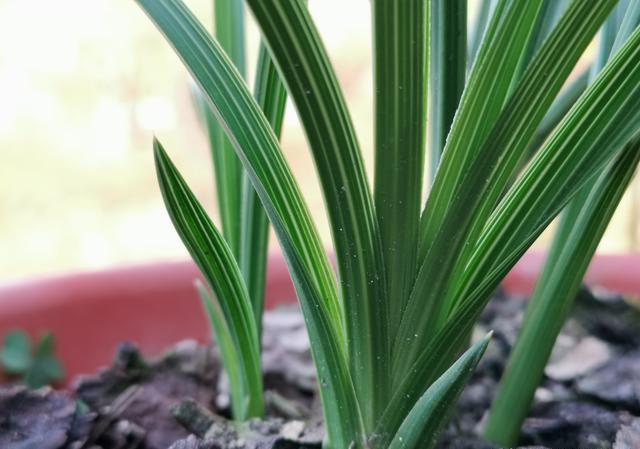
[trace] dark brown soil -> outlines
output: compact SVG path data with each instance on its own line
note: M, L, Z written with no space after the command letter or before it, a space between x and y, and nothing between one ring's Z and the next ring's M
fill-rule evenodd
M226 384L215 349L187 341L178 344L157 360L147 361L130 343L121 345L111 366L97 374L78 378L70 391L39 390L29 391L20 386L0 387L0 449L320 449L323 433L314 372L308 350L308 341L302 319L297 310L291 308L269 312L265 318L264 357L267 419L238 424L229 420L229 401ZM581 293L571 319L567 322L559 339L529 417L523 425L520 448L639 449L640 443L640 313L619 297L595 296L585 290ZM487 308L478 327L479 334L489 329L495 329L495 338L459 402L454 416L442 435L439 448L467 449L497 448L478 436L521 320L525 302L498 294Z

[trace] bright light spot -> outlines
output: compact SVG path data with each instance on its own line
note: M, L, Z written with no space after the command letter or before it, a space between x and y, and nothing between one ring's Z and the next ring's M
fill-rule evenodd
M135 108L136 120L138 124L142 129L155 132L169 129L174 127L176 120L176 114L172 103L165 97L147 97L139 101Z

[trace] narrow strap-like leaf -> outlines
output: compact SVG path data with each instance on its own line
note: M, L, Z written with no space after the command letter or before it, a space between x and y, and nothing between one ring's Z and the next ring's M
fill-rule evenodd
M407 409L419 396L419 386L427 386L445 370L453 355L464 347L467 335L496 287L521 256L562 208L580 188L586 182L621 152L625 144L637 133L640 126L640 66L634 63L640 56L640 30L636 30L625 46L608 65L595 83L588 90L510 190L494 213L460 281L456 296L462 299L444 326L412 360L413 364L404 371L381 421L392 428Z
M462 234L465 247L460 255L452 278L460 278L477 240L485 226L488 218L506 189L525 153L539 123L574 66L604 20L615 5L615 0L608 0L593 5L588 2L573 2L526 70L521 80L480 152L483 158L483 164L475 164L473 168L478 185L467 183L458 190L459 198L472 197L479 201L471 208L472 200L461 206L463 216L472 217L467 234L462 230L460 217L456 221L459 228L456 233ZM456 302L455 289L449 289L448 296L443 302L444 308L441 312L448 313Z
M460 348L464 343L464 337L459 336L463 329L470 330L492 292L518 259L535 240L550 221L575 193L605 164L622 151L625 142L637 137L640 114L640 89L637 82L640 72L638 66L630 72L626 70L634 66L632 61L640 55L640 31L636 31L621 53L607 67L603 73L582 99L542 151L535 157L524 176L518 180L519 187L511 190L502 206L495 212L496 224L487 228L493 232L499 230L503 241L484 239L465 273L464 285L468 288L459 293L464 299L434 341L426 348L408 373L407 388L421 376L427 378L432 371L435 361L430 353L437 354L443 348ZM577 155L585 156L586 165L568 159ZM538 198L546 207L542 210L534 204ZM524 216L532 209L533 223ZM592 132L584 133L590 124L594 126ZM607 103L607 99L614 99L605 109L602 103ZM559 189L557 182L564 184L565 189ZM516 204L521 206L515 209L510 206ZM620 111L616 117L611 111ZM574 127L579 121L583 127ZM522 194L528 197L515 199ZM560 167L567 169L559 172Z
M349 362L354 378L358 379L356 386L368 426L385 400L389 382L387 322L386 298L381 243L372 200L357 140L340 88L326 52L304 2L300 0L248 0L249 4L258 23L304 127L319 176L332 231L343 302Z
M263 309L268 245L268 236L269 224L267 216L249 178L244 176L240 249L239 265L246 281L260 334ZM254 97L268 120L276 136L280 136L286 101L286 92L265 46L261 45L256 72L256 77L254 89Z
M434 237L438 233L448 209L448 205L455 196L464 176L492 128L502 109L515 75L515 70L521 58L542 6L542 0L533 0L525 2L512 2L500 0L490 23L466 87L461 98L460 105L453 122L438 171L425 208L421 230L421 239L419 261L423 260Z
M621 28L629 2L628 0L623 0L618 2L617 6L611 13L607 20L603 25L600 31L599 36L598 50L591 66L591 78L594 79L605 65L611 56L615 41L619 35L619 31L623 31L621 37L622 41L619 41L616 50L623 44L635 27L628 23L624 26L628 29L622 30ZM633 11L630 16L633 16Z
M241 218L243 198L242 192L244 177L242 166L225 134L223 129L212 114L205 100L200 107L204 110L209 137L215 177L217 199L223 233L232 250L235 257L239 259L241 240ZM243 0L214 0L214 33L217 40L230 58L242 76L245 75L244 7Z
M629 5L629 1L618 2L615 9L611 12L601 28L597 55L593 63L585 73L590 81L595 79L611 57L629 37L635 27L622 26L623 18L632 19L634 23L638 23L638 8L629 8L629 14L625 14ZM569 241L573 227L586 204L587 200L590 196L589 192L593 189L598 181L598 177L594 177L586 183L563 210L560 223L555 232L554 241L549 250L547 260L538 278L537 283L544 285L549 277L553 275L555 262L559 259L563 249L564 243ZM535 303L530 300L528 310ZM522 327L527 326L523 320ZM636 6L640 3L636 1ZM532 315L527 312L527 316Z
M451 200L455 195L461 180L474 157L480 150L483 143L499 115L509 92L516 69L542 6L542 0L534 0L521 3L499 1L480 48L478 56L461 99L459 108L454 119L445 148L422 219L419 261L423 260L434 237L439 230Z
M555 259L547 259L548 273L538 281L527 311L527 316L512 352L499 389L493 403L485 434L488 439L507 445L515 444L520 433L520 426L527 414L536 389L543 375L544 368L553 348L556 338L570 311L584 275L602 237L635 171L640 159L640 141L633 141L599 178L591 189L587 189L584 201L570 204L577 204L577 213L564 216L561 226L569 228L567 234L558 234L554 240L553 246L560 246L559 250L553 253Z
M220 47L215 43L182 2L175 0L137 0L174 47L210 101L216 116L223 125L259 196L279 240L292 275L312 344L312 351L321 385L320 391L329 441L336 447L361 447L364 440L363 425L352 379L348 369L341 317L335 283L330 266L299 190L279 148L277 140L266 119L237 72Z
M450 322L432 339L427 341L419 354L413 361L412 365L399 377L395 386L394 393L378 423L375 433L383 435L394 435L406 417L423 393L427 389L450 367L459 353L463 351L465 345L469 342L468 337L474 323L470 321Z
M559 94L549 108L547 112L537 128L527 150L518 165L518 167L515 171L516 174L520 173L524 167L535 153L565 116L586 89L588 85L590 77L590 68L588 67L578 74Z
M430 180L434 178L447 137L465 85L466 75L467 29L467 0L430 0L430 37L429 100L429 128Z
M455 212L450 210L451 204L458 201L458 190L471 187L463 184L467 173L477 171L472 162L480 153L481 145L499 114L508 93L514 71L540 8L540 0L535 0L522 3L501 1L497 6L473 70L453 122L438 171L422 217L418 275L394 343L394 372L401 373L408 368L412 359L420 350L433 327L430 320L439 315L440 302L444 299L449 278L454 268L457 256L464 243L464 216L472 211L468 206L462 207L456 223L452 219Z
M244 23L245 17L243 0L213 0L214 10L214 35L217 41L227 54L242 77L246 76L245 35L245 28Z
M243 419L263 414L262 378L258 335L250 300L239 269L228 246L169 159L158 141L154 141L154 149L157 173L165 204L175 228L206 280L218 299L224 320L232 340L234 350L239 359L235 364L239 369L237 373L240 377L236 385L242 389L241 397L234 398L234 416Z
M449 419L457 399L464 388L485 351L492 335L488 334L464 353L455 363L430 386L407 415L388 448L389 449L430 449L437 443L437 437L444 425Z
M506 195L493 213L471 257L455 293L467 306L486 289L490 291L497 278L501 278L575 193L593 176L622 151L622 147L640 130L640 65L636 64L640 56L640 29L636 29L625 45L607 65L591 87L585 93L543 148L534 158L526 170Z
M557 337L570 311L589 263L636 169L640 155L640 140L629 143L623 152L594 181L589 181L571 201L564 210L544 265L531 298L528 303L521 329L496 395L485 431L486 438L504 444L515 444L520 432L520 427L528 411ZM604 24L603 29L619 30L615 39L601 39L599 54L613 55L629 36L640 20L640 1L635 1L629 6L620 3ZM596 69L591 72L596 74L597 66L605 63L604 58L596 58ZM627 10L623 20L620 16L619 9Z
M390 335L395 334L415 279L418 229L421 209L426 131L428 51L428 0L403 1L387 0L373 0L372 5L374 49L375 149L375 166L374 187L375 205L383 247L389 303Z
M460 297L456 289L451 287L451 281L456 282L461 278L476 241L497 201L506 188L540 121L583 51L614 4L613 0L609 2L600 2L595 6L575 1L552 33L529 66L515 91L497 120L493 130L456 187L457 193L448 205L438 237L433 239L417 278L405 316L407 324L396 343L405 345L407 341L416 341L415 351L419 351L419 339L411 336L435 332L446 320L448 314ZM400 370L407 369L407 364L398 365ZM405 351L406 361L410 363L409 354ZM425 303L431 307L424 308Z
M614 41L612 45L610 57L620 49L631 34L637 27L640 21L640 1L636 0L630 0L628 7L624 10L619 7L619 10L624 11L624 15L620 20L620 24Z
M467 69L470 71L477 55L481 43L485 32L491 19L491 17L498 0L480 0L477 13L472 26L468 39Z
M520 60L512 85L512 87L515 87L521 76L532 60L535 54L542 45L544 41L551 32L559 20L568 4L568 0L543 0L542 11L538 15L536 23L530 36L529 41Z
M203 309L208 319L222 362L223 368L228 378L231 404L234 419L241 421L247 420L250 417L242 414L246 412L246 403L245 390L242 380L242 361L240 353L235 349L231 332L226 322L219 303L210 294L204 284L197 279L195 285L202 304Z

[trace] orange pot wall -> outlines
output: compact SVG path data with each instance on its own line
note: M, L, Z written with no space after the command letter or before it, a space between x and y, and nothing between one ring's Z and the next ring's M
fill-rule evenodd
M618 255L596 255L592 261L585 277L585 282L593 288L606 290L632 296L640 295L640 254L622 254ZM529 252L520 260L505 279L502 285L507 292L516 295L527 295L531 294L539 272L545 260L545 252Z
M57 352L63 363L69 379L77 374L92 372L110 361L119 342L126 341L136 342L146 355L160 354L166 347L182 339L195 338L203 342L209 338L208 325L192 282L200 275L194 264L189 262L163 263L28 281L0 287L0 337L10 329L21 328L35 336L45 330L51 330L55 335ZM265 307L270 308L278 304L295 302L295 293L283 260L277 256L270 256Z
M118 343L125 340L134 342L148 355L159 354L168 346L182 339L195 338L204 342L209 338L209 329L192 282L200 274L191 262L157 263L156 264L28 281L0 287L0 337L11 329L22 328L34 336L45 330L53 331L57 342L57 351L63 362L69 378L80 373L92 372L109 362ZM640 293L640 256L599 256L593 261L586 280L592 285L623 293L636 295ZM295 302L295 293L282 256L270 255L267 276L266 307L271 308L278 304ZM527 253L505 280L503 285L508 294L529 294L544 258L542 253Z

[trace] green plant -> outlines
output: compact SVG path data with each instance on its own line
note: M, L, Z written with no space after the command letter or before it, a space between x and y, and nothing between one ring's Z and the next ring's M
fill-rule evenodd
M640 140L637 136L628 142L623 151L586 184L564 209L542 272L528 306L521 329L492 407L486 430L486 437L502 444L511 445L517 443L520 428L530 406L556 339L578 293L582 279L610 220L635 172L640 160ZM640 1L621 2L605 23L601 32L598 55L591 71L593 78L602 69L609 58L614 55L640 22Z
M222 224L222 234L229 247L228 257L236 260L244 282L238 282L246 286L246 299L250 303L254 318L250 326L255 328L255 334L250 337L251 350L237 349L240 342L229 311L223 312L224 304L220 305L215 296L211 296L204 285L198 283L197 288L210 323L212 331L220 349L222 361L228 376L233 415L239 420L262 415L264 407L261 392L260 364L259 353L264 296L268 234L268 218L228 139L202 92L197 87L193 92L197 107L208 134L216 181L218 202ZM286 92L264 45L260 47L254 87L254 97L276 135L280 135L286 99ZM216 1L214 29L217 40L228 55L241 76L245 76L244 21L243 3L238 1ZM248 363L256 369L252 378L244 371Z
M615 4L615 0L573 1L561 15L554 0L498 1L474 35L482 37L459 100L438 98L431 113L432 126L441 129L429 150L440 160L424 209L421 200L426 132L427 65L431 46L431 73L458 83L450 92L459 92L464 54L450 27L460 29L466 9L431 1L372 0L375 92L375 171L373 196L368 185L357 139L340 89L317 30L302 0L247 0L289 94L296 105L315 162L328 211L337 263L337 282L292 173L284 159L271 126L228 56L180 0L137 0L186 64L236 152L276 233L292 275L309 334L323 405L328 448L430 448L457 396L488 343L487 336L465 352L472 327L496 286L531 244L581 188L623 152L626 143L638 133L640 90L640 31L635 31L563 118L541 148L532 150L531 143L572 69ZM158 176L167 207L178 232L206 278L226 330L226 344L245 383L244 402L258 401L259 379L257 324L240 266L233 258L233 250L212 224L157 140L154 145ZM429 35L441 29L443 38L429 41ZM447 64L449 53L458 63ZM458 103L452 118L451 104Z
M42 333L34 350L28 335L20 330L15 330L5 334L3 346L0 350L0 363L5 374L17 378L29 387L34 389L60 381L64 376L62 365L55 355L54 338L50 332Z

